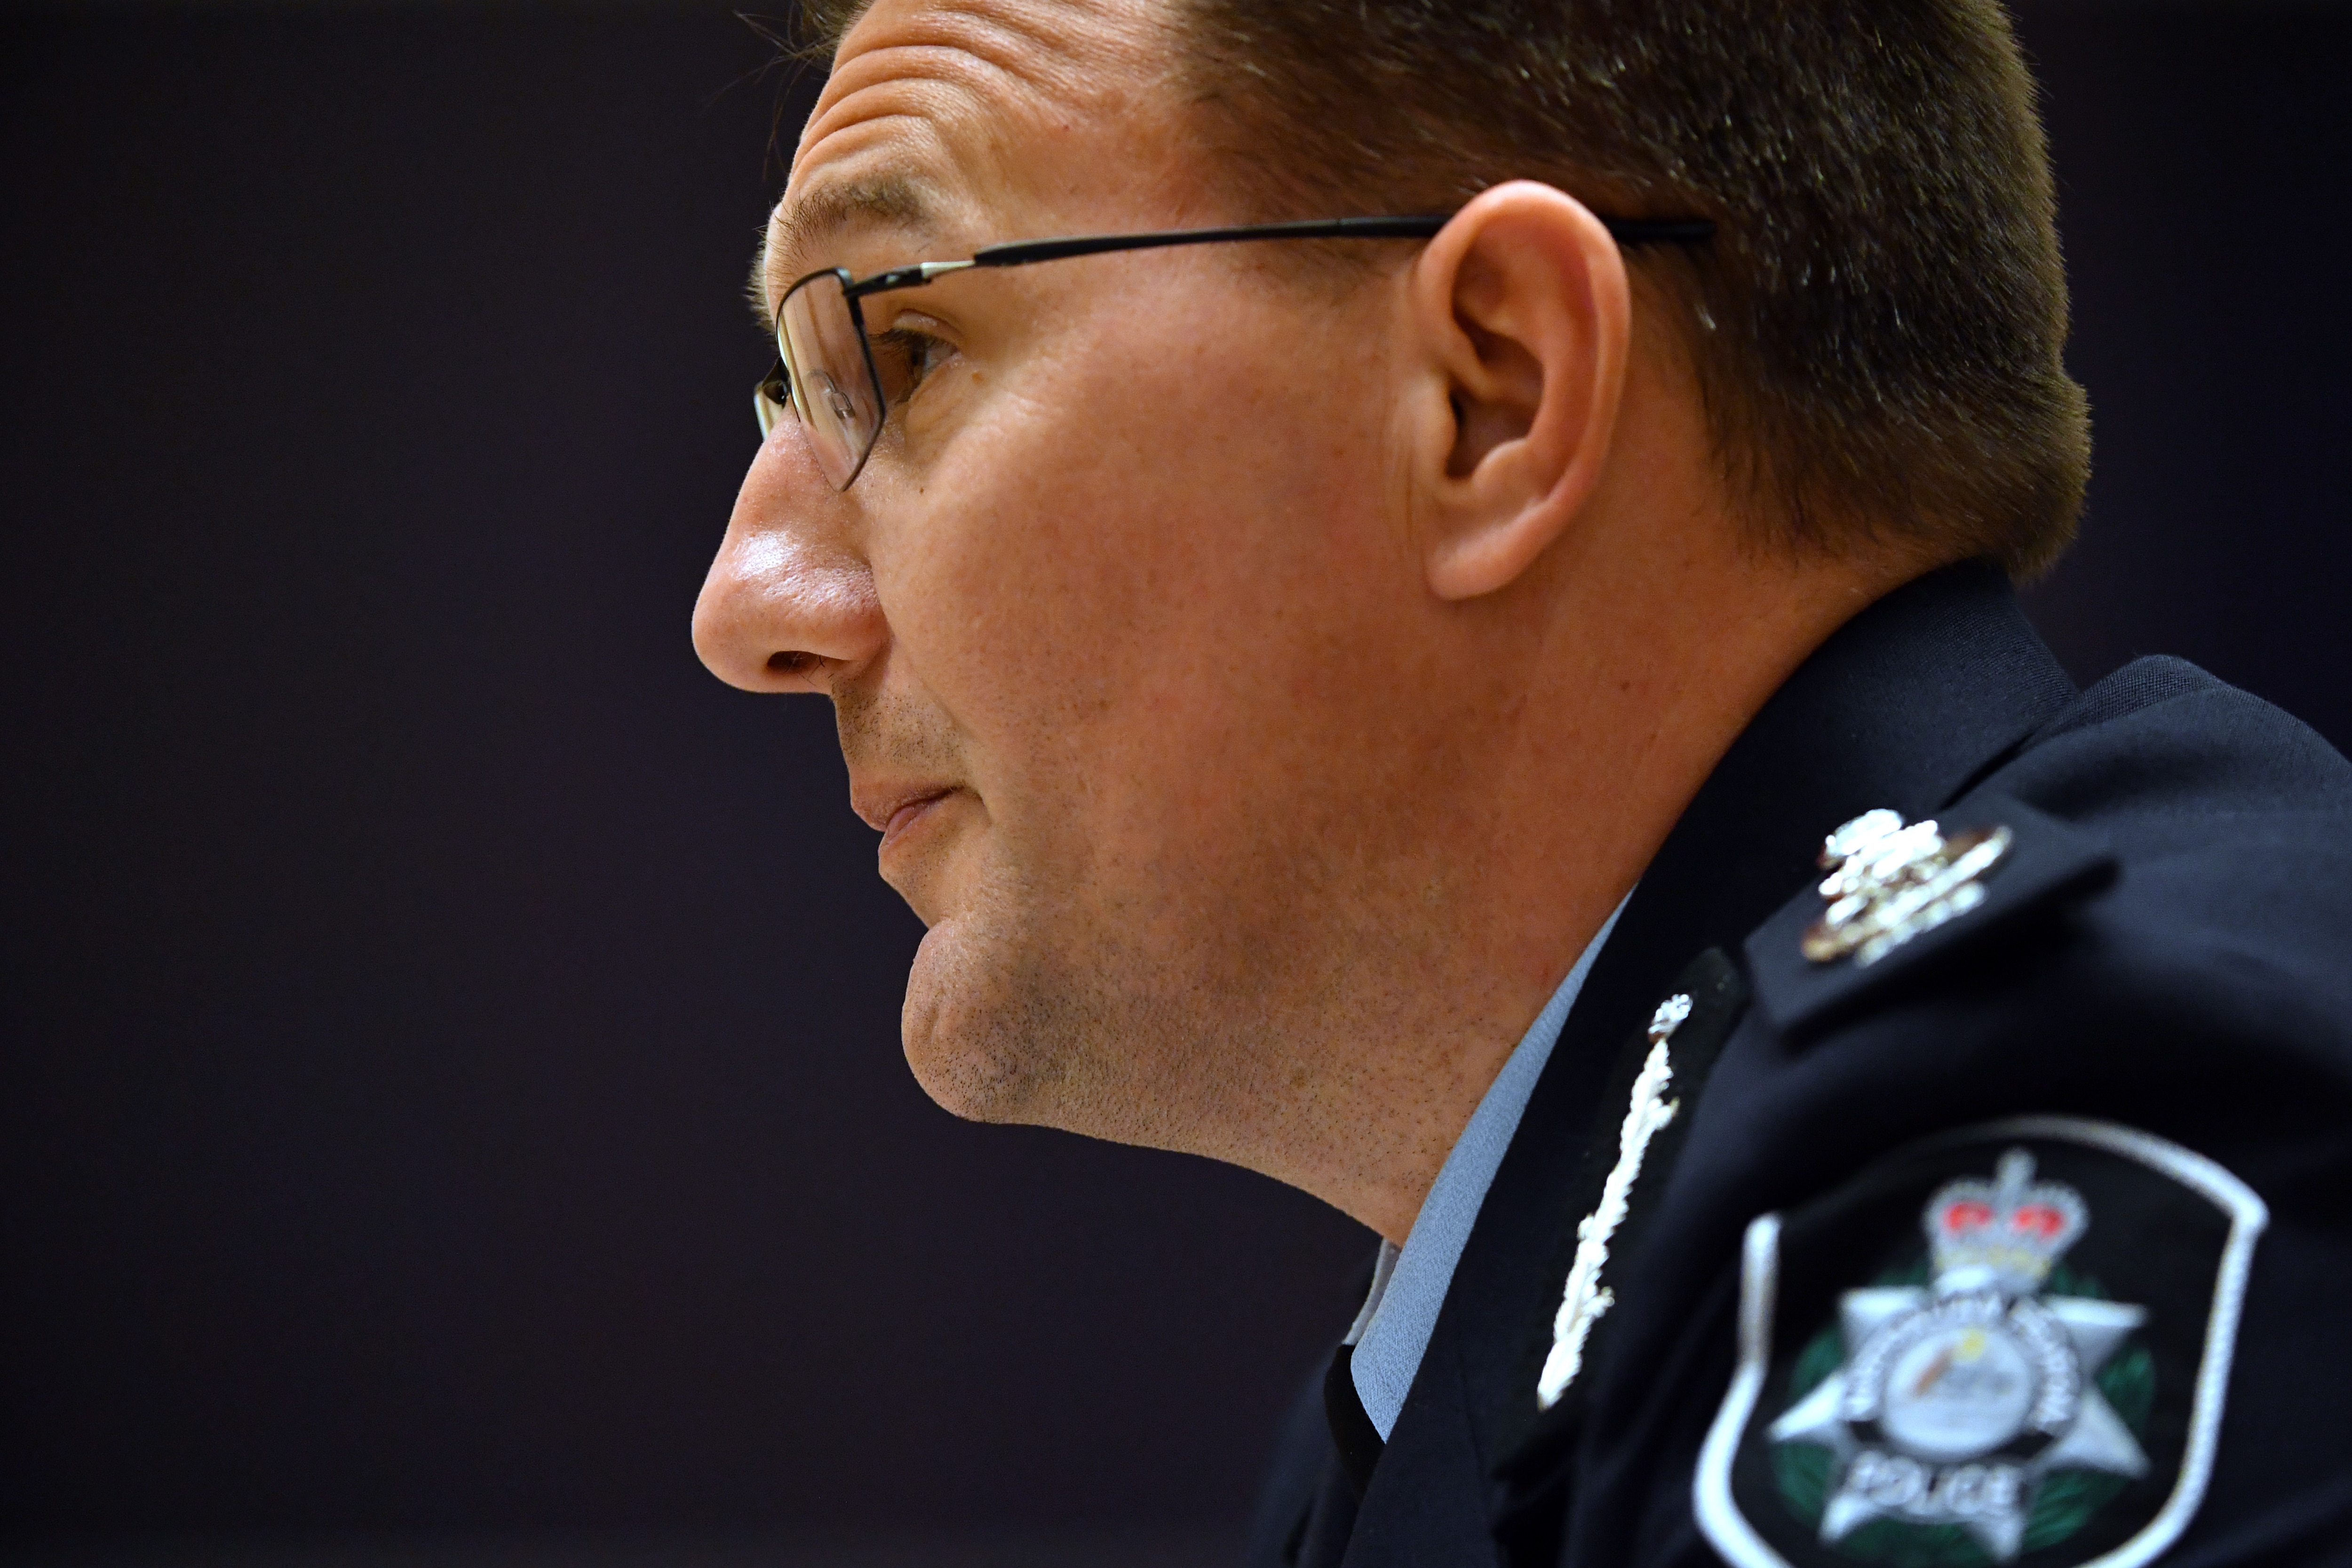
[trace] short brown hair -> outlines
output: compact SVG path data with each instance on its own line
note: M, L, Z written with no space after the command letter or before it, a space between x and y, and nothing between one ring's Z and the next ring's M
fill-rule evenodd
M1775 542L1804 549L1895 548L1926 563L1988 555L2024 576L2052 563L2073 537L2089 466L2085 399L2061 363L2068 316L2050 171L2032 81L2000 0L1170 0L1189 47L1176 68L1253 216L1444 211L1508 178L1541 179L1619 216L1706 215L1719 226L1708 243L1636 251L1636 268L1679 312L1726 475L1747 487ZM809 7L832 34L860 7L835 3Z

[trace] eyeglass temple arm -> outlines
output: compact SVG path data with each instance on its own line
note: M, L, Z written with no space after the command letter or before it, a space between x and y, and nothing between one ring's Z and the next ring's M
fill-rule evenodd
M1450 216L1399 216L1360 217L1104 236L1050 238L995 245L977 251L967 260L920 263L891 269L857 281L847 290L852 296L921 286L944 274L973 268L1003 268L1078 256L1168 247L1279 239L1359 238L1425 238L1436 235L1450 220ZM1710 238L1717 226L1704 218L1636 219L1602 218L1603 226L1619 244L1691 243Z
M1449 219L1445 217L1403 216L1323 220L1143 233L1129 235L1042 239L993 246L976 252L972 259L977 266L1011 266L1093 253L1176 246L1262 240L1326 238L1414 238L1433 237Z

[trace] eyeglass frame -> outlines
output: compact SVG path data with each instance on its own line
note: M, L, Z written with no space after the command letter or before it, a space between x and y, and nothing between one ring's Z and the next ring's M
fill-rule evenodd
M859 301L869 295L926 286L939 278L970 269L1013 267L1083 256L1204 244L1280 240L1432 238L1450 221L1452 215L1363 216L1015 241L982 247L965 258L901 265L857 279L845 267L821 268L796 279L779 299L774 314L777 357L754 391L755 414L764 443L785 407L804 426L807 417L793 395L795 375L784 327L786 301L810 283L829 278L838 280L857 339L876 410L875 428L866 437L848 476L835 488L845 493L861 474L887 424L889 405ZM1602 219L1603 227L1619 245L1701 243L1713 237L1717 225L1706 218Z

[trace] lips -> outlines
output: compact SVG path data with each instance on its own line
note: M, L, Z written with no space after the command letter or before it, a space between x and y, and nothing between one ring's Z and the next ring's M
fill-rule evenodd
M884 828L884 843L887 844L901 835L949 793L940 792L908 802L893 811Z
M919 824L939 803L955 792L955 786L934 784L908 789L894 790L871 800L861 799L854 803L859 816L884 835L879 848L885 851Z

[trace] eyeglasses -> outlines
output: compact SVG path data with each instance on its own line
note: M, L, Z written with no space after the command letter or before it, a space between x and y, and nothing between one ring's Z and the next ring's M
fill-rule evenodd
M863 468L882 430L894 391L902 399L916 368L887 349L878 359L858 301L868 295L924 286L942 276L975 268L1006 268L1095 254L1191 245L1276 240L1429 238L1441 231L1448 216L1360 217L1024 241L988 247L963 259L915 263L856 279L845 268L823 268L797 279L784 294L776 317L777 360L755 390L755 409L763 440L788 407L798 413L822 471L838 490L846 490ZM1716 225L1704 218L1601 220L1619 244L1696 243L1712 237Z

